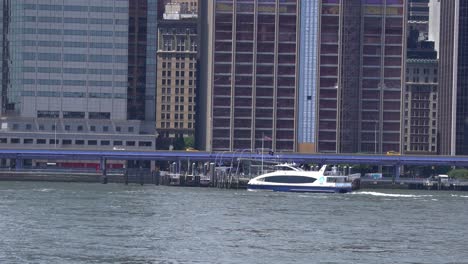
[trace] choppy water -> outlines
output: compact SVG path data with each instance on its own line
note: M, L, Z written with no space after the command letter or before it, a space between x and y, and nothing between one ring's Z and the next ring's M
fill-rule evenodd
M108 184L0 182L0 263L373 263L468 263L468 193L457 192L401 191L390 190L382 191L366 190L350 194L306 194L255 192L211 189Z

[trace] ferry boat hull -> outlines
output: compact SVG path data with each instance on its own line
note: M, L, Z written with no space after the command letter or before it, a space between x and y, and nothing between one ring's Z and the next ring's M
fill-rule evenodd
M268 191L285 192L302 192L325 193L345 193L352 192L352 188L350 187L334 187L306 186L289 186L267 185L248 185L247 188L250 191L264 190Z

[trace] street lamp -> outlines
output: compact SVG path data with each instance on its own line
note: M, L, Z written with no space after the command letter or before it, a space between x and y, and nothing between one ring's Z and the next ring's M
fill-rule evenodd
M376 120L374 124L374 140L375 146L374 153L377 154L377 129L378 121Z
M55 118L54 123L54 147L56 150L57 146L57 121Z

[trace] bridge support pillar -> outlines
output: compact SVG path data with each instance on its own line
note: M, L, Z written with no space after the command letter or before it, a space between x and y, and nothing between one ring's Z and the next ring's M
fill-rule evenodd
M17 170L21 170L23 167L23 159L19 157L17 157L15 161L15 169Z
M105 158L101 158L100 163L100 168L102 173L101 178L101 183L103 184L107 184L108 182L107 171L106 164L106 160Z
M178 166L177 171L178 169L177 173L181 174L182 168L182 163L180 159L178 161Z
M394 167L394 171L393 182L399 182L400 180L401 169L401 165L395 165Z

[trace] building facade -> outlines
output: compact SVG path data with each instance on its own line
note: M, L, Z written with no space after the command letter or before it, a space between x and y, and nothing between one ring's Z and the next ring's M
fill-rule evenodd
M197 137L198 145L203 149L216 151L251 150L263 148L272 151L292 152L297 150L297 112L299 47L298 43L299 35L300 1L219 0L211 1L200 1L201 34L200 53L201 66L200 95L200 130L205 132Z
M468 70L468 2L457 0L452 1L441 1L440 33L439 94L439 154L448 155L468 155L468 150L468 116L468 74L466 74Z
M403 152L406 154L437 154L437 122L438 100L438 62L435 58L417 59L408 58L406 68L406 87L404 95L404 141Z
M133 148L154 149L154 126L147 126L144 120L128 120L133 112L128 113L129 27L129 1L104 1L74 0L50 1L4 0L1 7L2 23L2 77L0 141L3 147L22 148L73 148L94 149Z
M381 153L389 151L400 151L401 141L401 109L402 87L404 87L404 66L406 1L400 0L388 0L384 1L321 1L319 81L318 106L318 123L317 148L318 152L346 153L358 152L375 153Z
M438 66L437 53L435 50L435 41L428 41L429 23L429 0L425 1L409 1L407 36L406 85L404 93L403 107L404 111L404 124L403 153L408 154L437 154L437 122L438 100Z
M127 111L128 119L133 120L142 120L147 127L154 126L155 118L155 102L156 70L157 26L157 8L158 0L128 0L129 8L128 18L129 22L128 49L128 80L127 103Z
M429 9L429 4L430 0L408 0L408 7L407 11L408 15L407 17L408 23L408 29L416 29L420 31L427 38L429 30L429 18L430 14Z
M186 1L182 3L180 1L166 4L166 9L171 9L173 13L168 10L164 13L163 19L159 20L158 25L158 49L157 54L158 68L156 122L156 128L159 135L158 140L169 139L173 139L177 137L190 137L194 136L195 121L195 108L197 76L197 51L198 47L197 24L197 13L187 8L193 6L194 1ZM182 4L186 7L182 8Z

